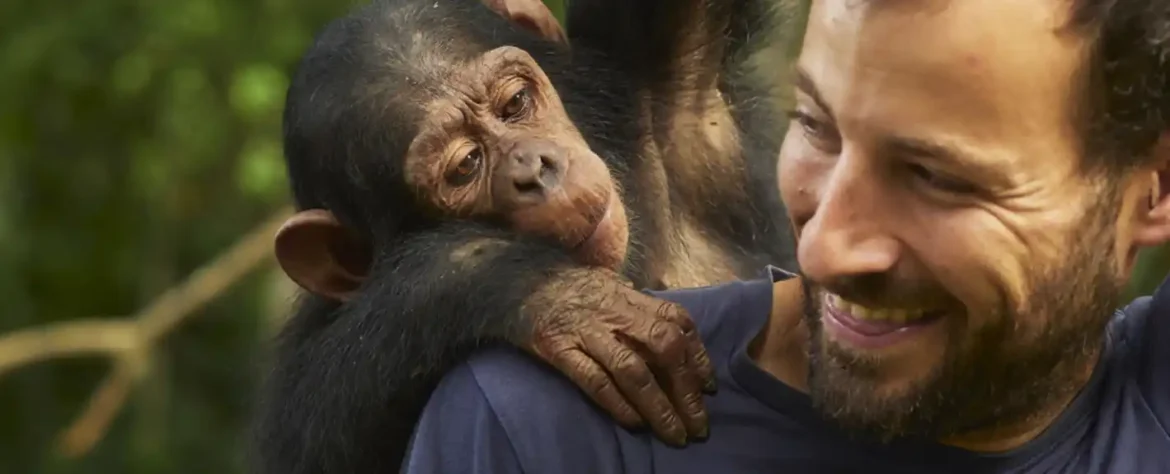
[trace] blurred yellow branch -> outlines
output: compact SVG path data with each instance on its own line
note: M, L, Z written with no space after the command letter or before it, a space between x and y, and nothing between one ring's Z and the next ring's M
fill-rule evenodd
M292 212L291 208L285 208L249 233L227 250L194 272L184 281L163 293L133 317L121 320L100 320L90 319L59 322L36 328L22 329L0 337L0 377L18 367L47 359L105 354L114 360L114 368L91 397L83 414L61 434L60 448L65 455L73 457L85 454L99 441L126 401L134 385L148 373L149 355L157 341L202 307L252 271L269 262L273 256L272 243L276 231Z
M82 415L59 436L58 448L66 457L78 457L88 452L102 437L128 398L135 382L146 373L145 363L140 356L138 362L118 361L112 371L102 382L98 389L92 394Z
M137 344L137 328L135 322L121 320L74 320L54 323L38 327L19 330L0 336L0 378L18 367L48 359L70 356L87 356L101 354L119 353L128 350Z

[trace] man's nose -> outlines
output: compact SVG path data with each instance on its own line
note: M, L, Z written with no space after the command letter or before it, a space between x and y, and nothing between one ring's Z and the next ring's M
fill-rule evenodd
M889 209L890 196L883 196L880 184L871 171L861 164L843 157L833 175L822 189L814 214L802 227L798 244L798 258L802 272L814 281L825 284L866 275L890 272L898 262L903 244L888 230L892 228L890 219L897 210Z

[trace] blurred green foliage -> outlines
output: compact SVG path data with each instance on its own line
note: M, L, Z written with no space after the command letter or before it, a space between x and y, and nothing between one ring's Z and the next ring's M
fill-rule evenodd
M129 315L210 259L288 199L280 146L280 114L291 69L322 23L346 11L358 1L325 2L200 0L68 2L60 0L5 0L0 6L0 200L0 332L79 317ZM244 280L174 333L153 353L150 375L93 453L78 461L60 460L52 446L59 431L71 423L110 366L109 361L95 358L52 361L20 369L0 380L0 473L243 473L244 424L260 366L262 343L285 310L273 270ZM1142 260L1134 288L1147 294L1170 268L1170 251L1161 248ZM564 11L559 0L547 1L559 16Z
M280 115L291 69L322 23L346 11L355 1L329 2L190 0L159 2L124 0L85 2L6 0L0 7L0 181L0 332L78 317L130 315L225 248L288 200L280 144ZM269 314L284 307L268 305L272 271L251 276L172 334L153 355L151 372L93 453L78 461L59 459L53 447L59 432L73 421L111 364L100 357L53 361L23 368L0 381L0 473L242 473L243 428L259 367L261 341L269 334Z

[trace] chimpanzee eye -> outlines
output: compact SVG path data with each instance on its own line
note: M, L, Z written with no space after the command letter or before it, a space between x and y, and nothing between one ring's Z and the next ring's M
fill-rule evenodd
M452 184L461 186L470 182L480 170L482 166L483 156L482 149L477 147L470 152L461 159L448 175L448 179Z
M509 121L517 119L527 110L530 103L530 96L527 86L514 94L504 106L500 115L502 119Z

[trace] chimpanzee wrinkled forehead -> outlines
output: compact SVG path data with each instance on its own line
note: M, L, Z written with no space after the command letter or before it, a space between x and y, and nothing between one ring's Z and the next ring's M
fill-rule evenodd
M304 56L290 84L285 111L285 150L290 180L298 207L330 209L343 220L368 220L369 209L406 208L404 189L403 162L409 145L420 129L426 106L442 92L442 84L469 61L499 46L512 45L529 51L538 62L549 57L556 48L523 31L476 0L379 0L327 25Z

